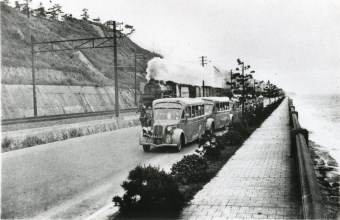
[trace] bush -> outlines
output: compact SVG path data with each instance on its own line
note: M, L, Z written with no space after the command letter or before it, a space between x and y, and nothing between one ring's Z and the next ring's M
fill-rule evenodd
M217 137L214 135L208 134L204 134L201 139L200 138L198 145L198 149L195 151L201 156L205 157L209 159L216 159L219 155L220 157L222 146L221 148L219 144L218 146Z
M34 136L29 136L31 137L28 137L24 140L23 145L25 147L30 147L43 144L46 144L46 141L43 140L38 137Z
M173 217L181 211L184 205L184 198L180 191L177 183L174 177L154 167L150 166L146 167L138 166L130 172L128 177L129 181L124 181L122 186L126 191L123 197L115 196L112 201L115 202L115 206L119 206L119 210L124 216L133 217L155 217L159 218L172 216Z
M199 182L207 179L207 172L209 167L208 162L206 159L195 154L191 155L185 156L178 162L174 164L173 165L171 169L171 174L173 175L180 181L184 184L191 183Z
M241 125L237 125L239 126L236 126L235 125L234 130L240 134L241 136L246 138L250 136L250 132L248 128Z
M84 135L80 132L80 131L76 129L72 129L70 132L70 138L76 137L80 137Z
M9 138L5 137L2 141L1 145L2 143L2 150L5 151L9 150L10 146L12 142L13 141Z
M242 137L238 131L233 130L229 130L226 134L223 135L223 138L231 144L240 144L242 141Z

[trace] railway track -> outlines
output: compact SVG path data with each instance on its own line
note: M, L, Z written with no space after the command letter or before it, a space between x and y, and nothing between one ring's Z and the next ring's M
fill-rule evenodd
M39 122L50 121L54 121L59 120L76 118L91 117L97 116L114 115L116 111L112 110L108 110L110 111L100 111L92 112L76 113L66 114L52 115L44 116L30 117L22 118L6 119L2 119L1 122L2 125L6 125L21 124ZM120 112L121 113L135 112L138 108L132 108L128 109L121 109Z

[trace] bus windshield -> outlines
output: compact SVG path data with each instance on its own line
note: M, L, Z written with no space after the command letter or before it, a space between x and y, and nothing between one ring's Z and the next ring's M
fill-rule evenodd
M182 109L176 109L178 108L169 109L161 108L159 109L154 109L154 120L179 120L181 117Z
M204 110L205 114L205 115L209 115L212 114L213 106L212 104L205 104Z

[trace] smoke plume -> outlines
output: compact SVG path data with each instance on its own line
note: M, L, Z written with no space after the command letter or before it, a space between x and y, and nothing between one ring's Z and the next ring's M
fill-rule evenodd
M204 77L206 87L207 86L217 87L221 88L224 80L224 75L218 69L208 65L204 67L200 66L198 62L197 64L180 63L172 60L159 58L157 57L149 61L148 63L146 79L149 80L151 77L157 80L172 81L178 83L198 86L202 86L202 81Z

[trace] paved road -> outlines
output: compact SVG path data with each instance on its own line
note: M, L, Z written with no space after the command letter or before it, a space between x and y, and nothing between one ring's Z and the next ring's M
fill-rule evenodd
M38 218L42 219L51 218L84 218L111 201L112 197L123 192L120 185L126 178L129 171L139 164L150 164L158 166L169 171L172 164L182 158L183 155L192 153L195 149L195 144L188 145L178 154L168 148L154 149L146 154L138 144L138 138L141 127L133 127L124 129L71 139L10 152L2 153L2 193L1 204L2 218Z

